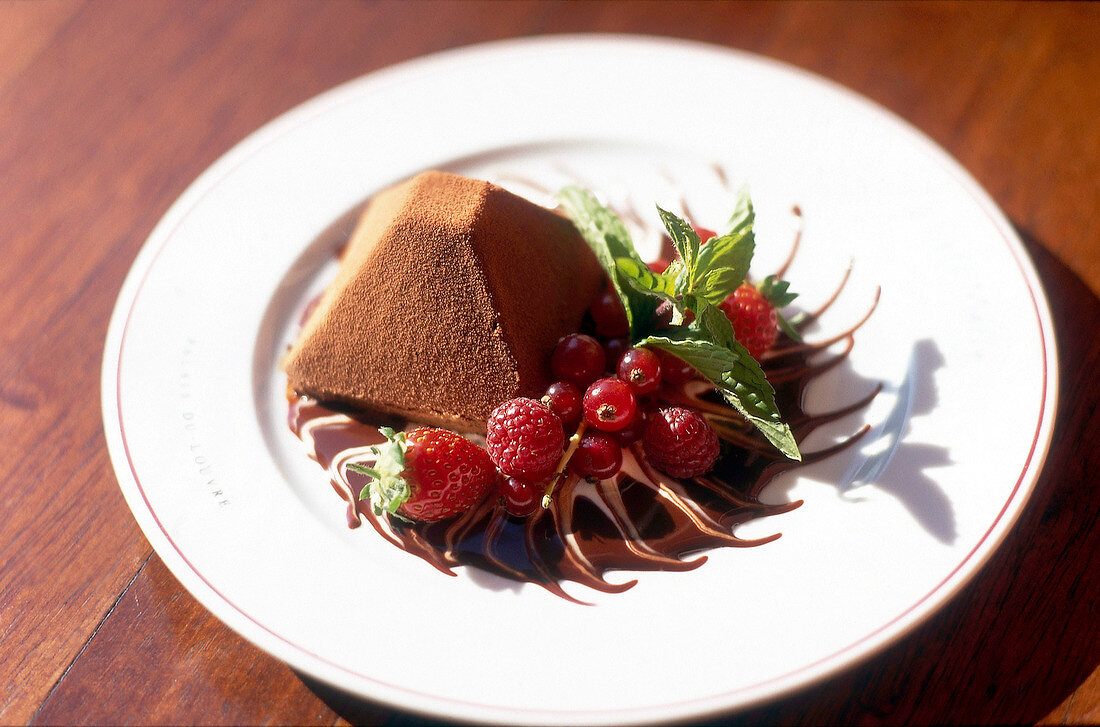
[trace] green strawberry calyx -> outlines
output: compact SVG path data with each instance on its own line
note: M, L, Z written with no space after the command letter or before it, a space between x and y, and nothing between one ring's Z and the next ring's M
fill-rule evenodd
M794 323L782 314L782 308L789 306L799 295L789 291L789 282L780 279L773 275L768 275L756 286L758 290L776 311L779 328L790 338L797 343L802 343L802 337L795 327Z
M406 451L408 446L406 432L397 432L389 427L383 427L378 430L387 439L384 443L371 447L371 451L374 456L374 466L370 467L362 463L350 462L346 465L347 469L371 478L359 495L360 500L370 500L374 515L380 515L385 512L397 515L397 511L411 496L411 487L405 476Z

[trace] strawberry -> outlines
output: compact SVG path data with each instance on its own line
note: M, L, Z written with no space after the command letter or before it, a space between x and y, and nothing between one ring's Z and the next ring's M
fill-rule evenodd
M719 306L732 325L736 339L745 347L754 359L759 359L761 355L771 348L778 336L778 318L774 308L755 287L745 282L726 298Z
M717 236L717 233L707 228L695 225L694 230L700 239L700 245L704 245L712 238Z
M650 270L655 273L664 273L670 265L670 260L663 258L658 258L658 259L648 262L647 265Z
M446 519L462 513L482 498L496 479L496 469L484 449L453 432L437 428L423 427L404 433L385 427L378 430L387 438L386 442L372 449L376 456L374 468L351 462L347 469L369 476L372 480L361 490L360 499L369 499L377 516L385 511L406 519L430 522Z
M773 276L768 276L757 288L745 282L718 305L730 321L736 338L748 351L753 358L758 359L774 345L780 328L794 340L801 339L789 322L780 315L779 309L793 301L798 295L787 292L788 282L778 280Z

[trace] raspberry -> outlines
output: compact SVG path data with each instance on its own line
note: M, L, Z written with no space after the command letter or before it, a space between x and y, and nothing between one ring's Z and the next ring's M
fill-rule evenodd
M719 454L719 444L717 434L700 414L684 408L674 407L659 410L651 419L643 438L643 450L650 463L656 468L674 477L687 478L704 474L712 468Z
M502 404L493 411L487 422L486 448L493 462L505 475L533 482L540 482L551 475L561 456L565 438L561 421L545 404L529 398L516 398Z
M778 334L778 318L776 309L758 289L746 283L741 285L718 306L731 322L736 339L745 347L753 358L757 359L774 345Z

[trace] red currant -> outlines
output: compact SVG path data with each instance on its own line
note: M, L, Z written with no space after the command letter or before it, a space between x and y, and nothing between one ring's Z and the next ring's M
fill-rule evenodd
M546 394L543 398L543 402L560 418L564 427L572 427L578 423L582 414L582 394L579 388L571 382L565 381L558 381L551 384L548 388Z
M584 418L588 425L606 432L614 431L624 428L634 416L636 409L636 398L629 386L621 380L614 378L605 378L597 381L588 388L583 399Z
M617 377L629 385L636 396L642 396L653 392L658 388L661 378L660 360L654 352L645 348L631 348L620 359L617 368Z
M617 337L629 335L629 328L627 318L620 300L614 289L608 288L590 307L589 312L593 320L597 334L606 337Z
M606 360L604 350L593 337L582 334L570 334L559 340L551 356L551 369L556 379L569 381L583 389L601 376L605 369Z
M603 346L605 352L607 369L614 371L618 362L622 356L630 347L629 338L621 337L623 338L612 338L604 341Z
M634 418L622 429L611 433L611 436L619 443L621 447L626 447L640 440L643 436L650 418L650 411L642 406L638 406Z
M599 433L586 433L582 437L575 452L570 460L570 469L581 476L590 476L604 479L614 476L622 467L622 451L620 446L612 437Z
M514 477L500 478L499 492L508 513L517 517L525 517L535 512L542 498L543 492L540 487L527 481Z
M696 373L694 368L689 364L677 357L661 350L658 355L660 359L662 376L663 381L673 384L681 384L693 379Z

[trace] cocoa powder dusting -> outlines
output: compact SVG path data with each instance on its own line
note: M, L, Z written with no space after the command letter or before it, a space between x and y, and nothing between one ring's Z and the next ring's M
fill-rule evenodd
M364 211L335 280L323 296L285 361L292 388L314 397L462 431L481 431L494 406L515 396L540 394L548 383L544 363L559 337L578 329L588 304L599 292L605 278L597 260L571 224L558 215L491 184L441 172L427 172L377 195Z

